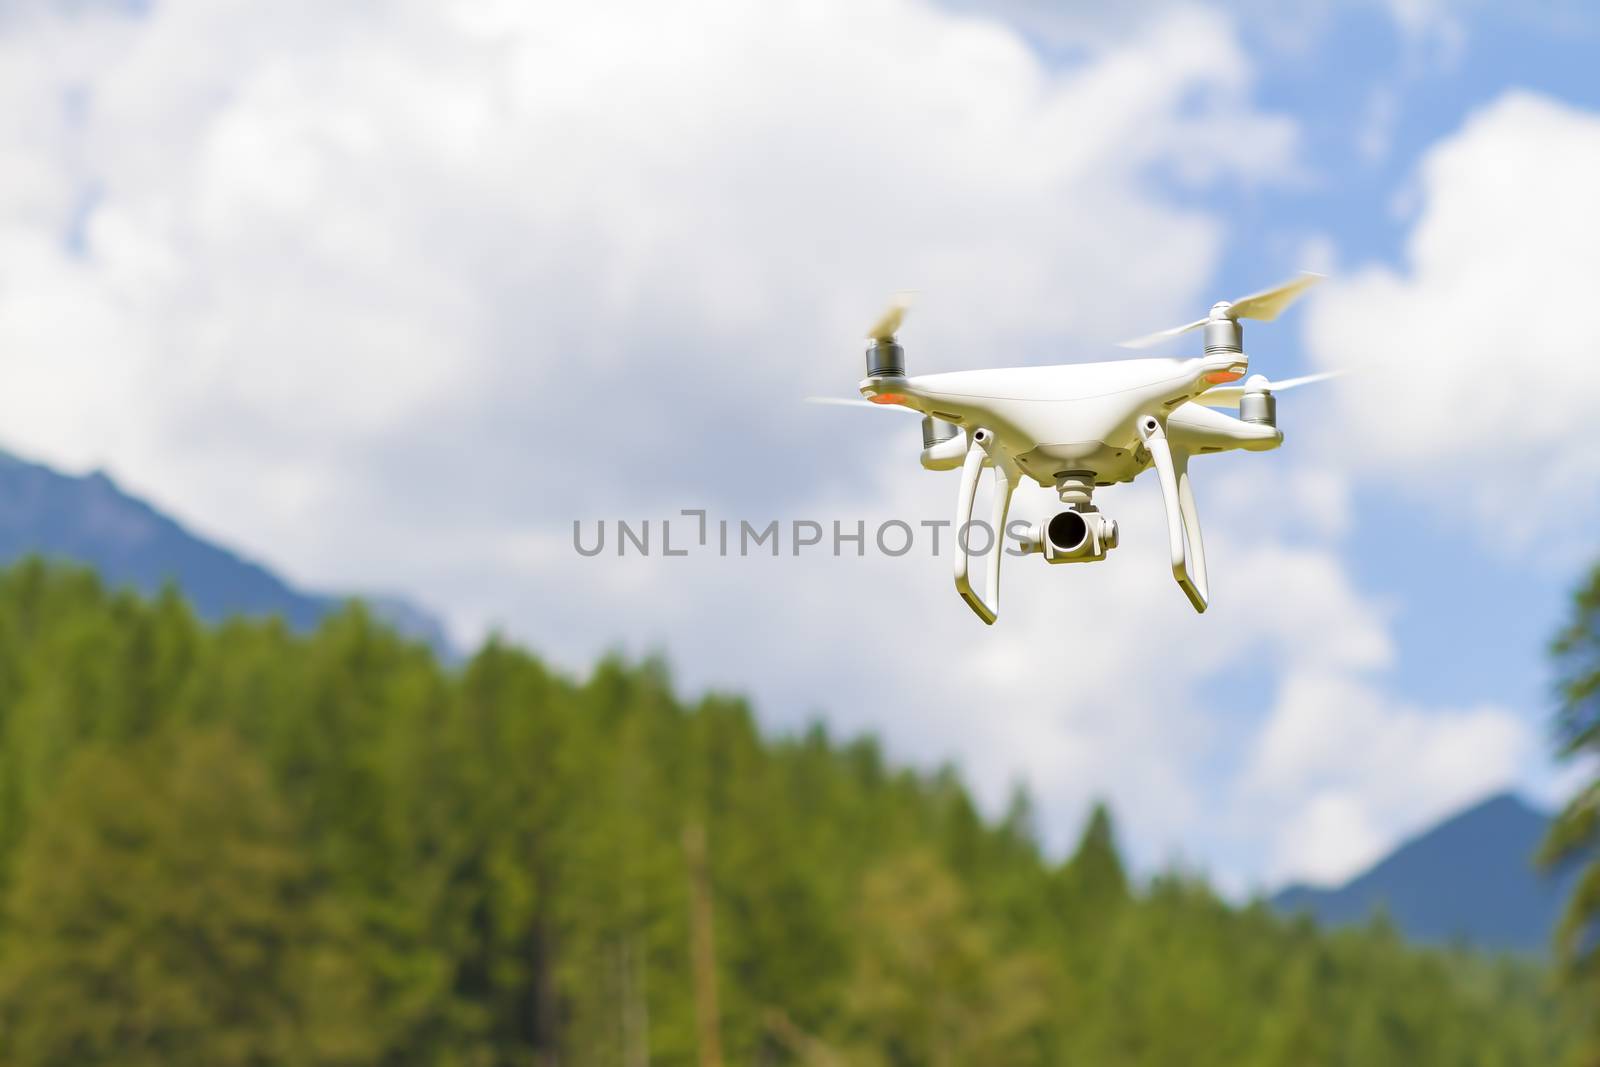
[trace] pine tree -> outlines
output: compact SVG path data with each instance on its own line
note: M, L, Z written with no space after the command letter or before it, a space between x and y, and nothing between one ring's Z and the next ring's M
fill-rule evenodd
M1541 859L1547 867L1583 865L1554 937L1556 955L1570 984L1590 999L1600 993L1600 905L1600 777L1596 777L1576 793L1553 823L1542 846ZM1569 618L1552 643L1551 652L1557 675L1556 688L1559 702L1554 726L1561 756L1570 760L1591 759L1600 751L1600 564L1596 564L1573 595ZM1600 1059L1600 1017L1588 1016L1594 1058Z
M1102 802L1095 802L1077 847L1067 864L1064 873L1074 907L1092 912L1104 912L1116 908L1127 899L1128 891L1127 877L1116 845L1112 820L1108 807Z
M172 1064L359 1063L371 1056L379 1038L369 1027L370 1007L349 931L334 902L318 891L287 816L262 767L225 733L193 733L155 739L123 751L88 748L74 759L51 805L39 815L18 857L0 973L0 1004L4 1004L4 1060L9 1064Z

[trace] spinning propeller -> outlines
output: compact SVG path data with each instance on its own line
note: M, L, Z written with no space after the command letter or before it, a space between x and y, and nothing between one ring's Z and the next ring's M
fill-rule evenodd
M896 295L887 309L866 333L865 339L871 343L867 351L867 372L869 377L903 378L905 374L904 352L895 336L902 324L915 294L912 290L902 290ZM893 407L916 414L921 413L902 406L902 398L895 394L883 394L875 400L822 397L807 397L808 402L853 407Z
M1238 409L1244 396L1251 393L1275 393L1339 376L1345 371L1330 371L1273 382L1260 375L1253 375L1240 384L1209 388L1195 402L1209 407Z
M902 290L896 294L889 307L867 332L866 339L878 343L894 343L895 336L903 322L905 314L909 309L915 294L910 290Z
M875 403L865 399L818 396L805 397L807 403L830 405L867 408L883 410L897 410L921 416L921 412L898 403Z
M1242 318L1263 321L1272 321L1307 289L1323 279L1324 275L1306 271L1275 287L1242 298L1233 302L1221 301L1213 306L1208 316L1187 324L1122 342L1121 347L1136 348L1147 347L1161 341L1205 326L1210 322L1221 320L1237 321Z

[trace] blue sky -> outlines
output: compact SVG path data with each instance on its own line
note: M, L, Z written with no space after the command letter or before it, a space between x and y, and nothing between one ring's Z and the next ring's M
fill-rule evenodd
M1241 279L1253 268L1260 243L1246 236L1288 234L1309 228L1333 235L1341 264L1381 262L1405 269L1404 241L1416 209L1408 202L1417 166L1428 149L1510 88L1532 90L1589 110L1600 108L1600 81L1594 77L1593 59L1600 36L1594 14L1575 5L1438 5L1409 28L1376 5L1337 11L1323 22L1312 47L1280 51L1263 35L1246 34L1261 65L1257 96L1263 105L1296 115L1304 135L1304 161L1316 178L1309 186L1224 201L1232 226L1220 276ZM1550 558L1497 550L1480 529L1417 510L1404 483L1362 485L1353 501L1365 521L1402 542L1350 553L1350 565L1364 586L1395 590L1403 600L1395 618L1395 636L1403 650L1396 672L1405 692L1422 701L1458 702L1487 698L1527 709L1537 722L1550 697L1543 653L1583 557L1571 550L1593 550L1595 537L1581 529ZM1275 338L1292 371L1305 368L1298 336ZM1504 492L1508 511L1519 506L1515 487ZM1538 365L1523 365L1516 377L1540 375ZM1492 309L1462 308L1463 315L1496 314Z
M1219 274L1236 288L1277 238L1310 228L1333 236L1340 264L1378 262L1406 269L1405 240L1416 214L1415 176L1425 153L1510 89L1533 91L1588 110L1600 107L1600 85L1592 68L1600 27L1592 12L1573 5L1439 5L1424 5L1409 22L1376 4L1327 12L1304 47L1274 48L1273 33L1251 32L1248 18L1240 26L1259 64L1256 97L1265 106L1294 114L1302 132L1302 159L1315 179L1300 186L1222 198L1231 234ZM1419 703L1458 704L1490 700L1521 711L1535 732L1543 730L1551 698L1544 648L1565 608L1574 573L1594 547L1591 500L1575 501L1572 525L1548 553L1505 550L1479 526L1420 510L1408 486L1396 479L1358 486L1350 502L1381 541L1345 557L1358 584L1392 596L1396 691ZM1548 804L1564 793L1542 751L1525 769L1520 786ZM1293 371L1308 370L1300 338L1290 335L1274 351ZM1510 514L1520 506L1515 482L1504 486L1504 506ZM1537 377L1545 370L1531 361L1517 367L1516 378ZM1403 410L1395 425L1396 448L1404 448ZM1464 316L1505 314L1492 309L1467 307ZM1227 706L1228 694L1215 692L1217 706Z
M1331 235L1341 265L1381 262L1403 270L1417 166L1427 151L1510 88L1530 90L1591 110L1600 108L1600 85L1592 65L1600 35L1594 13L1573 5L1435 5L1410 25L1375 3L1327 11L1309 41L1285 48L1241 18L1241 32L1259 66L1255 97L1265 107L1293 114L1302 132L1302 160L1313 179L1287 188L1221 191L1214 203L1229 220L1229 239L1218 273L1217 292L1245 291L1265 249L1280 249L1308 231ZM1398 649L1392 683L1396 692L1423 704L1500 703L1524 715L1535 734L1545 729L1551 697L1544 649L1566 606L1574 574L1597 543L1591 527L1578 525L1551 556L1505 551L1478 527L1419 509L1403 481L1357 486L1350 504L1377 535L1370 547L1352 546L1346 561L1360 586L1385 593L1394 607L1392 630ZM1525 793L1549 805L1564 795L1563 780L1541 751L1528 761L1518 784ZM1271 700L1268 678L1216 685L1208 694L1218 710ZM1308 370L1300 336L1290 332L1272 338L1283 375ZM1513 483L1504 490L1508 513L1519 507ZM1396 421L1396 447L1403 448L1404 428ZM1520 374L1539 375L1538 365L1523 365ZM1464 314L1495 314L1490 310L1465 308Z
M1209 870L1229 892L1346 875L1433 819L1501 787L1553 801L1564 781L1548 757L1544 645L1595 545L1600 449L1586 438L1600 339L1589 312L1600 277L1600 85L1591 72L1600 27L1582 6L1393 3L1085 6L892 0L755 5L699 0L669 12L647 5L173 3L0 6L0 91L21 104L0 111L0 436L8 448L72 469L102 466L190 523L317 587L395 589L435 606L466 644L498 628L579 674L606 649L665 653L684 688L746 691L774 731L823 717L841 732L878 732L896 759L958 763L991 811L1026 783L1050 848L1066 847L1093 797L1110 797L1141 869L1177 862ZM1281 399L1282 451L1212 459L1197 473L1216 607L1197 619L1160 565L1163 517L1148 484L1105 491L1125 546L1091 569L1009 563L1001 625L984 632L952 593L948 558L583 559L571 550L572 520L656 519L696 506L735 520L946 518L955 478L919 469L915 428L891 417L804 407L799 396L850 392L860 372L859 333L896 289L921 292L904 334L913 371L1112 357L1116 339L1174 324L1306 266L1332 277L1280 322L1249 330L1253 366L1275 377L1340 367L1351 375Z

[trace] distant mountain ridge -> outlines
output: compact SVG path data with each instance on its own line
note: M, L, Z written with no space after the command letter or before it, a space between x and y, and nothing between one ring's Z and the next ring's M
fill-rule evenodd
M1341 887L1328 889L1295 885L1272 896L1270 903L1283 913L1309 913L1325 926L1363 922L1381 908L1407 939L1426 944L1469 943L1480 948L1531 953L1547 952L1550 937L1573 885L1575 870L1546 873L1537 868L1533 859L1552 819L1513 794L1501 793L1474 805L1400 845L1385 858Z
M199 537L146 502L121 490L103 471L74 477L0 450L0 564L33 554L92 565L111 586L127 585L151 593L170 580L183 592L201 618L212 622L233 615L278 615L299 632L310 629L349 597L299 591L261 565ZM400 597L360 596L373 612L407 636L427 642L443 655L453 655L444 627L432 614Z

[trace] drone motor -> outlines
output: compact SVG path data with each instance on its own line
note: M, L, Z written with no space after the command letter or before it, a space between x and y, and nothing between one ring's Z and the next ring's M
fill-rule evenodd
M896 339L896 334L902 323L912 296L911 292L901 292L867 333L866 338L870 343L866 351L867 378L904 378L906 368L903 348Z
M1212 310L1211 317L1205 322L1203 335L1205 352L1208 356L1220 353L1238 353L1243 351L1242 342L1243 327L1238 319L1229 315L1232 306L1224 301L1216 305Z
M868 378L904 377L906 368L903 348L893 337L884 339L874 339L866 350L866 369Z
M1271 390L1272 384L1263 375L1251 375L1243 384L1243 391L1238 400L1239 417L1246 423L1276 427L1276 398Z
M967 450L967 443L954 423L926 414L922 419L922 435L923 447L920 457L921 465L928 470L953 470L962 466Z

